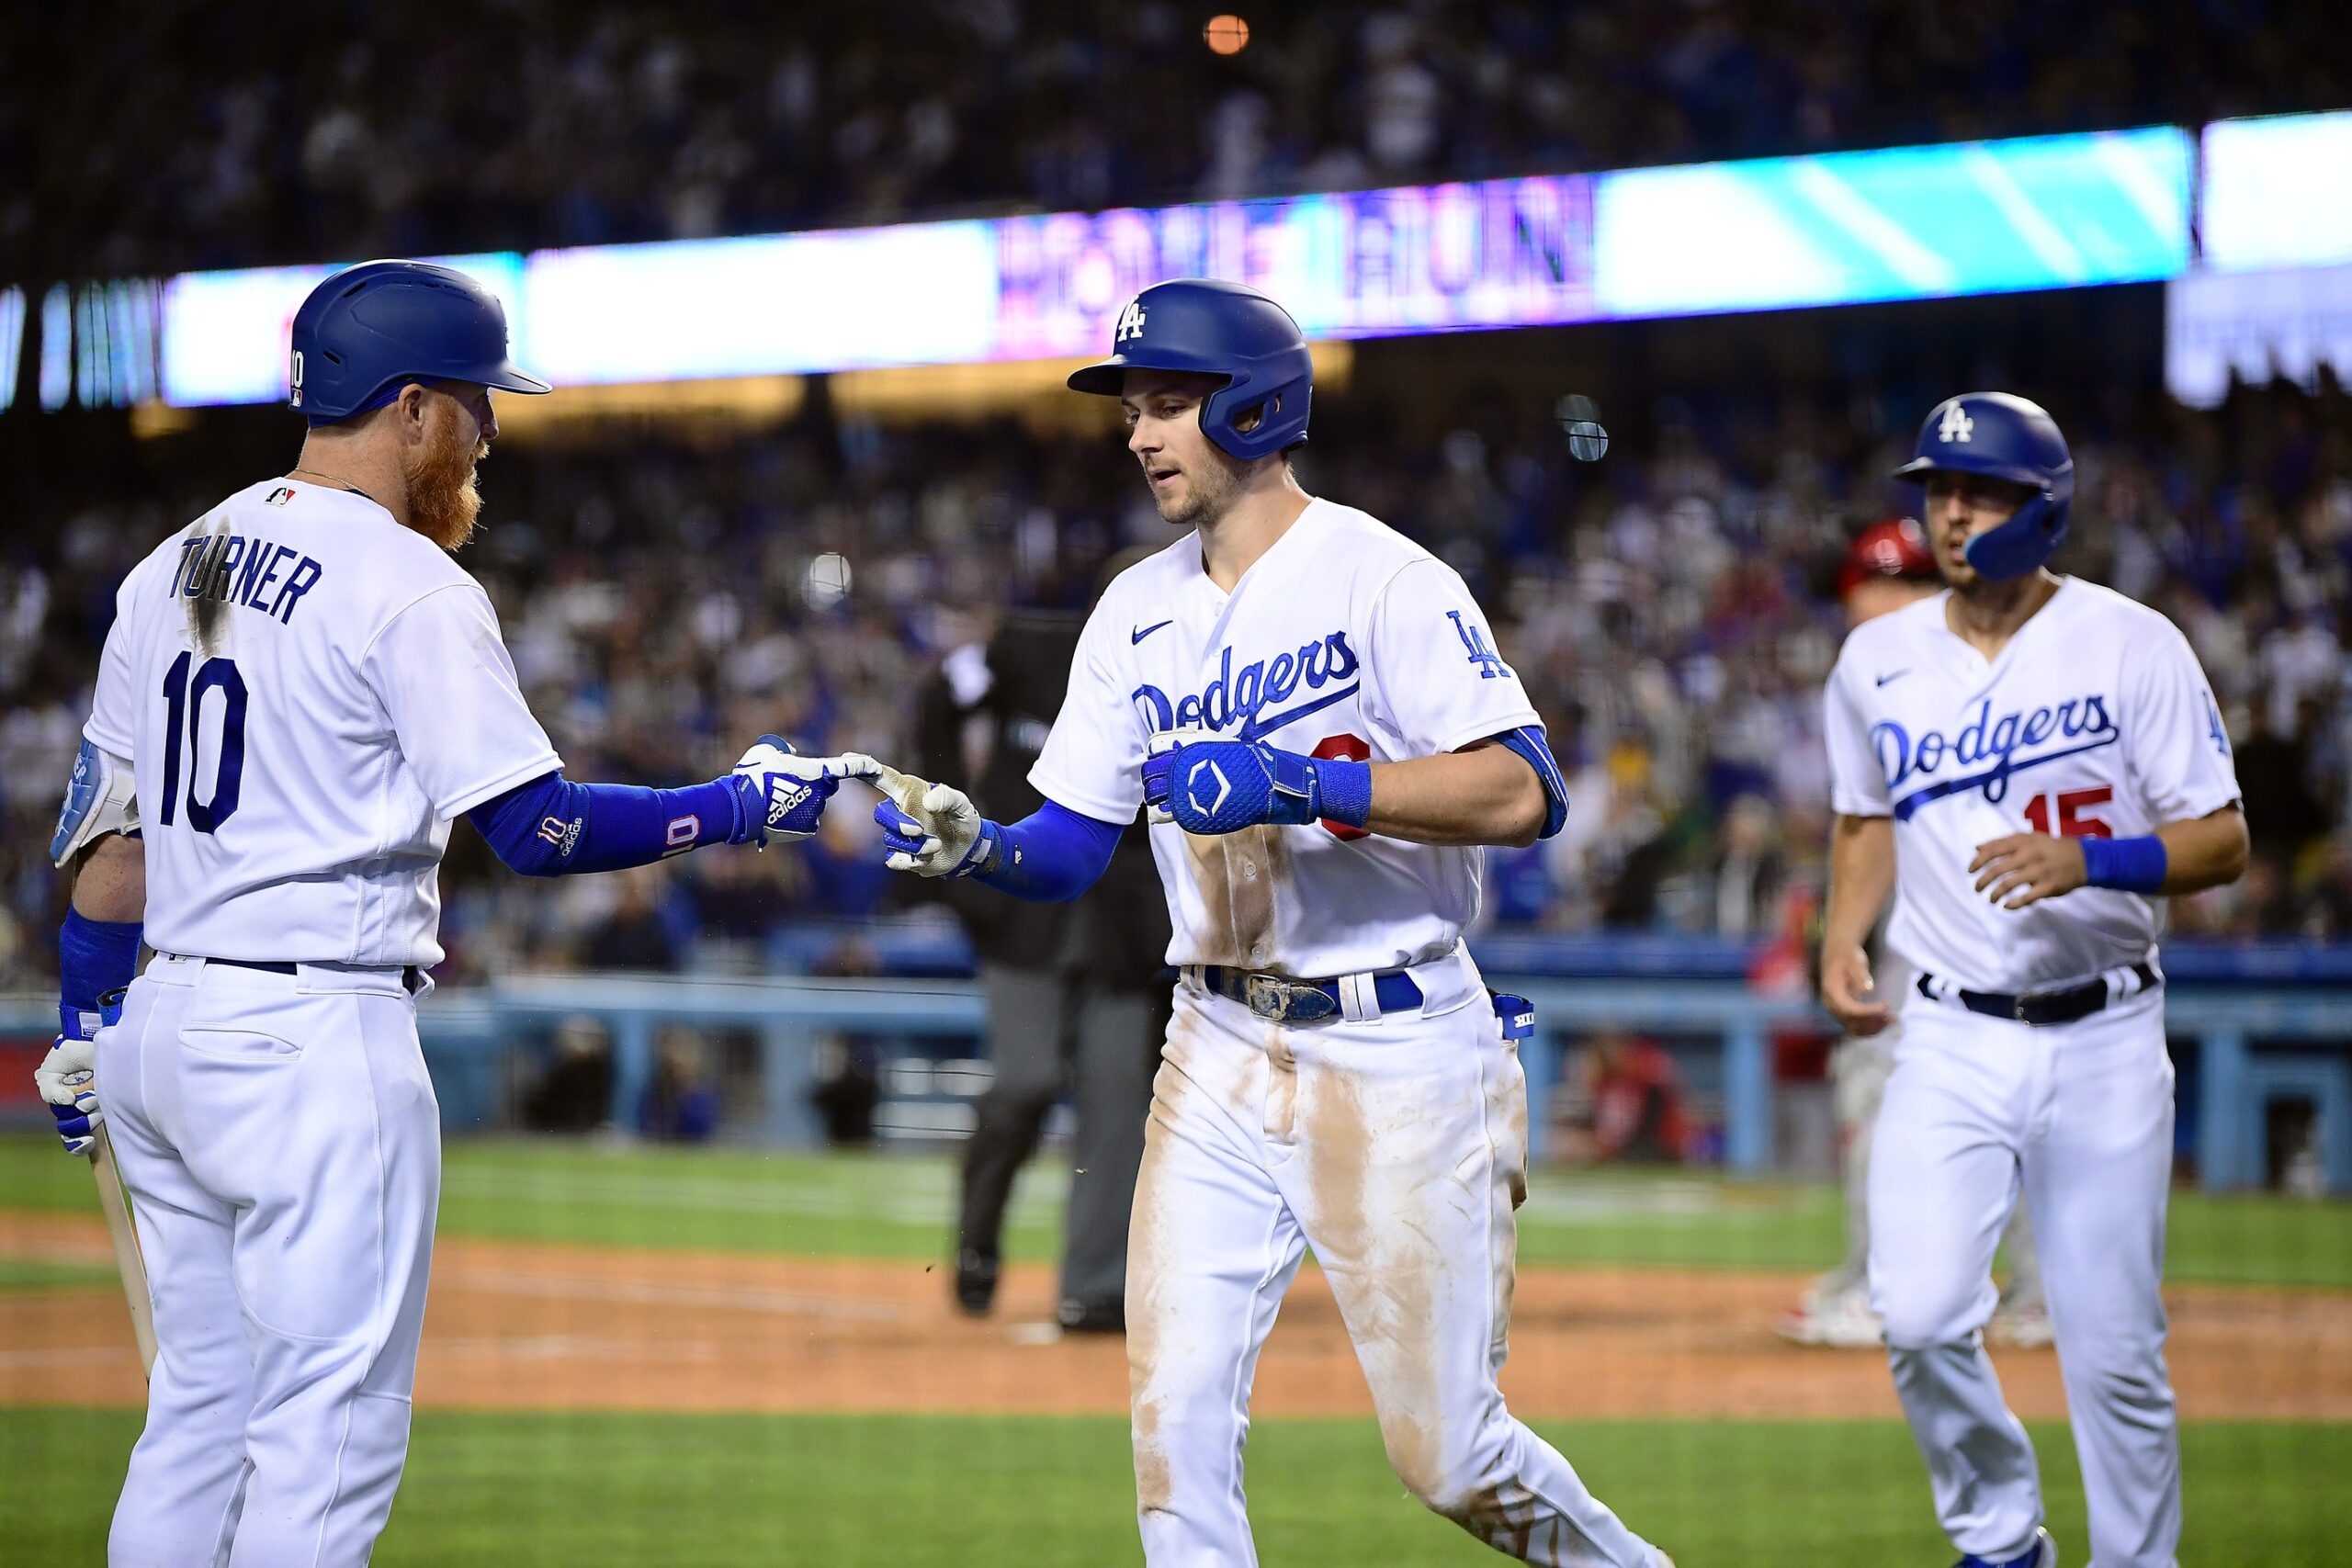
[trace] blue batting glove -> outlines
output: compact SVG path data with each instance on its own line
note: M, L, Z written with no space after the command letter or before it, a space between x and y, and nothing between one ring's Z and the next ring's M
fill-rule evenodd
M104 1114L94 1089L95 1039L99 1029L113 1025L119 1018L123 993L118 989L100 997L100 1010L94 1013L71 1006L60 1005L61 1028L51 1051L35 1072L36 1086L51 1114L66 1154L85 1155L94 1145L96 1132L104 1122Z
M1360 761L1314 759L1261 742L1213 739L1186 742L1145 761L1142 773L1146 804L1165 808L1180 827L1193 835L1220 835L1255 825L1300 826L1325 819L1361 829L1368 818L1371 801L1370 765Z
M738 802L737 825L729 840L735 843L753 842L763 848L771 841L791 842L806 840L817 832L823 811L847 771L840 758L799 758L783 737L763 735L743 756L730 774Z

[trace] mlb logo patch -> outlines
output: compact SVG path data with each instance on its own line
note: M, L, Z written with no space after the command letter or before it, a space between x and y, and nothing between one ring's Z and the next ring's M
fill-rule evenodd
M294 496L296 492L292 486L281 486L272 491L266 499L266 504L275 507L284 507Z

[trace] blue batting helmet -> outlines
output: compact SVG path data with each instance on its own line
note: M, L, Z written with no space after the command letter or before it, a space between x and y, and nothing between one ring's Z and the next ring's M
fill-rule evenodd
M2006 581L2041 569L2066 536L2074 483L2074 463L2058 425L2041 407L2024 398L2003 392L1976 392L1951 397L1932 410L1919 429L1912 459L1894 471L1895 477L1924 481L1929 472L1947 471L1990 477L2025 486L2036 492L2007 521L1969 541L1965 552L1970 565L1984 578Z
M1282 451L1306 439L1312 381L1312 359L1297 323L1278 303L1247 286L1219 280L1178 279L1149 286L1128 302L1117 319L1112 356L1070 374L1067 385L1080 392L1119 396L1125 370L1142 368L1225 376L1227 384L1210 395L1201 410L1201 428L1215 444L1237 459L1249 460ZM1259 414L1257 424L1244 432L1236 422L1253 411Z
M506 316L498 299L468 275L447 267L406 260L378 260L342 269L317 285L299 309L292 322L289 371L290 406L318 424L334 422L390 402L411 381L450 380L526 393L546 393L548 384L524 372L509 360Z

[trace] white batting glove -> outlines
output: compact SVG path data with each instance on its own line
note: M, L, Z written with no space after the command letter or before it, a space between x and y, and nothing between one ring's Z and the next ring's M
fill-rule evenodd
M65 1152L76 1155L87 1153L105 1117L92 1086L95 1075L95 1018L83 1015L88 1021L89 1035L62 1032L35 1071L36 1088L49 1106Z
M974 803L960 790L906 774L867 757L851 753L842 760L852 765L854 776L870 778L887 797L875 807L875 820L883 829L887 867L927 877L970 874L988 862L994 839Z

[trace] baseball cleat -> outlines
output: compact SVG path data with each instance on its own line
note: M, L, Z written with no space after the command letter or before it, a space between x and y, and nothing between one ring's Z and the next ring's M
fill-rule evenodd
M1115 1299L1087 1301L1066 1299L1057 1304L1057 1315L1059 1325L1067 1335L1124 1335L1125 1326L1123 1300Z
M991 1310L999 1279L1000 1266L997 1259L970 1249L959 1251L955 1281L955 1296L959 1308L966 1314L977 1317L988 1315Z
M1953 1568L2057 1568L2058 1555L2054 1541L2046 1529L2037 1528L2032 1544L2025 1551L2013 1557L1997 1561L1984 1559L1972 1554L1962 1557Z
M2015 1301L2003 1301L1986 1328L1986 1339L1996 1345L2017 1348L2039 1348L2053 1344L2054 1334L2046 1303L2039 1296Z
M1872 1348L1883 1344L1883 1325L1880 1317L1870 1309L1865 1290L1854 1289L1825 1296L1810 1296L1797 1308L1785 1314L1776 1330L1782 1337L1798 1344L1836 1348Z

